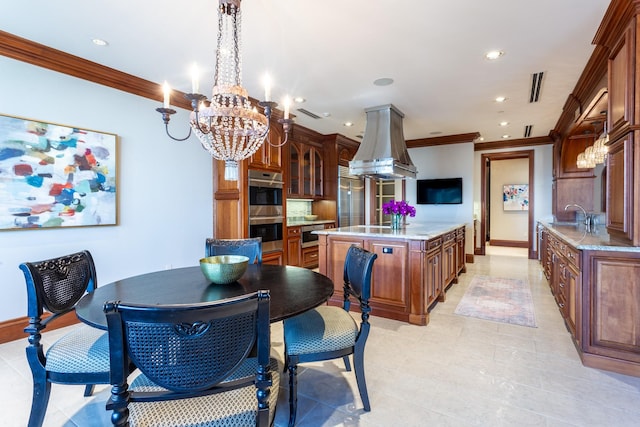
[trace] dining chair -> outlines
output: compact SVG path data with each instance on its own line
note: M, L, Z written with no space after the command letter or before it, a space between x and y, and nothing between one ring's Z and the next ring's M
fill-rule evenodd
M111 357L111 396L107 404L107 410L112 410L111 420L114 426L197 426L268 426L272 422L278 397L280 370L277 360L270 358L269 291L259 291L254 293L218 301L193 304L167 305L141 305L122 302L108 302L103 306L107 319ZM126 367L132 360L142 373L129 384Z
M262 237L254 237L256 238L238 239L217 239L207 238L205 246L205 256L228 255L243 255L248 257L250 263L262 264Z
M344 267L344 301L342 307L328 306L320 306L294 317L284 320L284 332L286 367L289 373L289 404L290 408L289 427L294 426L297 412L297 367L299 363L329 360L342 357L347 371L351 371L348 355L352 354L357 384L365 411L370 411L370 405L366 386L364 368L364 350L370 327L368 320L371 309L369 304L372 268L377 255L356 246L351 246L347 252ZM349 312L351 295L358 300L361 313L361 322L359 327Z
M94 384L109 384L110 373L108 339L106 332L86 325L79 326L49 346L46 355L41 340L43 331L66 313L73 312L78 301L86 292L93 292L97 286L95 265L89 251L83 251L42 261L21 263L19 267L24 274L27 289L29 325L23 330L29 334L26 355L33 377L33 395L28 427L38 427L43 424L51 390L51 383L70 384L86 384L84 396L90 396L93 392ZM47 317L42 316L46 309L51 315Z

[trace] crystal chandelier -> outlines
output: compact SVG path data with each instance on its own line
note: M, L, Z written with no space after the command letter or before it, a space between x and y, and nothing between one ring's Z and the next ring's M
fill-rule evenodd
M269 99L270 87L265 88L265 100L257 104L263 108L264 114L259 113L256 108L251 106L247 91L242 86L242 68L240 46L241 13L240 6L241 0L219 0L215 74L211 100L207 100L205 96L198 93L197 77L193 76L192 91L184 96L191 101L193 110L190 115L190 131L186 138L175 138L169 133L168 126L171 115L177 112L169 107L169 89L165 84L164 107L155 109L162 114L167 133L173 140L182 141L187 140L193 131L203 146L215 159L225 161L225 180L234 181L238 179L238 162L249 157L256 152L265 140L269 132L272 110L278 105ZM287 141L292 122L289 118L289 104L285 101L284 119L279 120L285 133L285 140L274 146L283 146Z

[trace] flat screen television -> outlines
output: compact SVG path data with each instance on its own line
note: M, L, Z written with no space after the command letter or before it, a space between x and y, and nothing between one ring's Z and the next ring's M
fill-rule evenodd
M425 179L417 180L417 204L462 204L462 178L447 178L443 179Z

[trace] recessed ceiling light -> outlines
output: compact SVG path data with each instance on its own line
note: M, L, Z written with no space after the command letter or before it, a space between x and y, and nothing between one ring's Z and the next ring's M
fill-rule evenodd
M508 126L507 125L510 123L506 121L503 121L498 124L502 127Z
M353 123L351 122L345 122L343 125L347 127L349 127L353 126Z
M92 41L95 45L100 46L108 46L108 42L102 39L97 38L93 38Z
M480 141L484 141L484 137L481 137L477 139Z
M394 80L391 78L379 78L374 81L373 84L377 86L387 86L393 84Z
M429 135L439 135L443 133L440 131L433 131L429 133L431 134Z
M506 139L510 138L510 135L506 134L504 135L502 135L503 140L504 139Z
M326 117L330 117L331 115L332 114L328 112L324 112L323 114L322 112L322 116L326 118Z
M507 98L503 96L499 96L495 98L495 102L501 103L506 101L507 99Z
M495 60L499 58L504 55L504 52L499 50L494 50L490 51L485 54L485 58L489 60Z
M292 100L294 100L294 102L299 103L303 103L307 100L305 98L301 97L296 97Z

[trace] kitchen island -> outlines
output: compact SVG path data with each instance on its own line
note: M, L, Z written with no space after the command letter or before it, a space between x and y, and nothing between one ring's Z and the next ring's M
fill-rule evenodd
M586 231L585 224L550 223L540 222L537 227L539 256L542 267L558 306L584 365L640 377L640 247L633 246L628 242L608 235L604 226Z
M411 224L397 230L392 229L388 226L355 226L315 231L319 236L319 270L334 281L335 292L329 301L330 305L343 305L343 277L344 261L348 248L352 245L362 247L378 255L373 268L370 304L374 315L407 322L418 325L426 325L429 321L429 309L438 301L443 302L446 298L446 289L457 281L458 275L465 271L465 223L435 223Z

